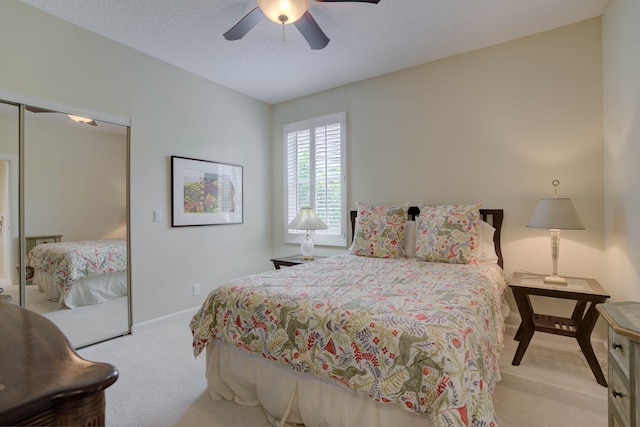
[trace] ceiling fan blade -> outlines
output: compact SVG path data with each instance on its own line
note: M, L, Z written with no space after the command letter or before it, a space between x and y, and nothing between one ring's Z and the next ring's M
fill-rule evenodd
M321 49L327 46L330 40L321 29L315 20L307 10L302 17L294 23L294 24L306 40L312 49L316 50Z
M25 109L28 111L35 113L53 113L58 111L56 111L39 107L32 106L28 105L25 105Z
M92 121L85 123L91 126L98 126L95 120L90 120Z
M375 4L379 3L380 0L316 0L314 1L321 2L354 2L371 3Z
M265 16L263 12L257 7L252 10L246 15L237 23L233 27L223 34L224 38L228 40L238 40L242 38L252 29L259 23L263 20Z

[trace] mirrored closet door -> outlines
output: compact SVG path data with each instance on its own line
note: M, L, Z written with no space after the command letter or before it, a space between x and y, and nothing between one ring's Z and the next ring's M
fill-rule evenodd
M18 268L19 258L19 208L18 204L19 184L19 106L0 102L0 290L0 298L15 304L20 304L20 292Z
M129 128L88 117L75 116L37 106L25 105L23 113L24 136L20 152L23 167L18 179L22 179L21 200L23 226L16 240L24 250L18 252L15 278L4 279L12 283L13 302L44 315L58 326L76 348L128 333L130 327L128 255L128 176ZM24 257L24 269L20 269L20 256Z

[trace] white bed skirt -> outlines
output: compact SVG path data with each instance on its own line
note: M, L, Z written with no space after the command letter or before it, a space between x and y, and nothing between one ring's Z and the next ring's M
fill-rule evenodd
M269 420L273 425L280 426L303 424L308 427L352 427L356 426L377 427L395 426L412 427L427 427L432 425L428 416L419 416L394 404L383 404L326 380L312 375L295 372L286 367L221 343L208 343L207 348L207 368L206 375L209 393L215 402L221 399L232 400L241 405L254 406L262 406Z
M70 292L66 294L61 294L56 285L52 283L51 274L41 270L36 269L34 272L33 282L45 295L48 300L60 301L60 307L74 308L78 306L98 304L122 296L126 296L128 292L126 271L100 275L88 278L79 279L72 282Z

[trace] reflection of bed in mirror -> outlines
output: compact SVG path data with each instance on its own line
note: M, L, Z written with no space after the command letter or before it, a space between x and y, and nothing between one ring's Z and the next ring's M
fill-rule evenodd
M97 304L119 297L127 295L127 256L125 239L105 239L103 240L90 240L71 242L48 243L35 246L27 255L27 262L28 274L32 276L33 284L38 287L48 300L59 301L61 307L72 308L79 306Z

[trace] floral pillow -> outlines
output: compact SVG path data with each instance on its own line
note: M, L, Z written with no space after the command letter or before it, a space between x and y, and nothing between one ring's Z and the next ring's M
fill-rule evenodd
M419 205L420 213L417 219L416 248L416 258L420 261L440 262L464 264L476 262L476 256L480 241L479 226L480 217L479 210L482 203L479 201L472 205L462 205L434 206Z
M358 207L353 242L349 251L354 255L379 258L401 258L405 256L404 244L405 240L405 227L407 218L408 204L397 206L376 206L358 203Z

